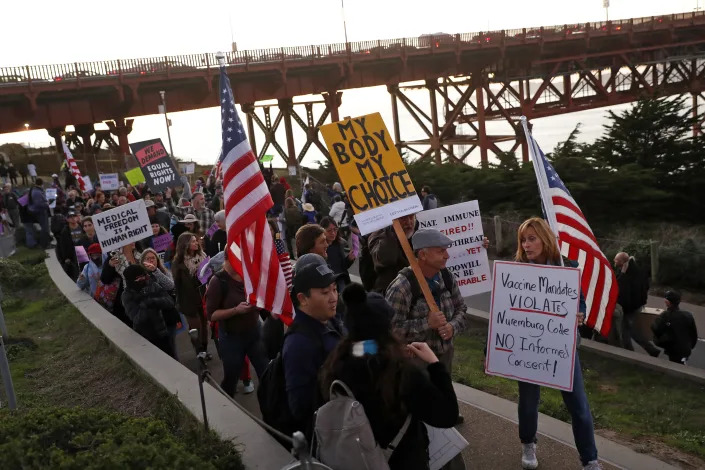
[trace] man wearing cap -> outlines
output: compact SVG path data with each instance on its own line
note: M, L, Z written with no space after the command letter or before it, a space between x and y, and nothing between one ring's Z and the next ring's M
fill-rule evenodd
M296 422L296 428L305 432L311 429L312 419L316 404L318 372L331 351L336 347L343 334L342 328L335 319L338 296L336 282L338 277L327 264L323 257L312 253L299 258L294 276L292 293L295 297L296 315L285 337L282 352L282 357L289 408Z
M145 200L145 205L148 215L151 219L155 217L160 226L161 226L168 230L169 230L170 226L170 218L169 214L163 211L159 211L155 203L151 200Z
M197 219L202 230L207 230L214 224L215 218L215 214L211 209L207 208L204 194L201 192L196 192L192 194L191 205L187 207L178 207L173 204L173 199L169 198L167 200L169 211L181 218L183 218L188 214L193 214ZM169 190L167 196L170 193Z
M90 293L91 297L94 297L101 276L102 266L102 255L101 248L99 243L92 243L86 250L88 256L90 260L84 267L77 281L77 285L80 289L85 290Z
M75 282L79 275L79 268L75 248L76 245L80 245L83 237L83 231L80 225L80 217L71 207L66 216L66 224L57 237L56 252L57 257L67 275Z
M651 326L653 332L656 345L663 348L668 356L670 361L680 363L685 365L693 349L697 344L698 339L697 328L692 313L679 309L681 297L680 293L674 290L666 291L665 298L666 310L661 313Z
M420 229L412 236L412 244L419 265L439 310L431 311L423 295L418 295L419 289L411 284L418 282L409 267L402 269L386 290L386 298L394 311L392 319L392 327L406 343L416 342L426 342L448 370L452 370L453 348L453 337L466 329L468 319L466 306L454 277L445 267L448 259L447 248L452 245L452 240L437 230L433 229Z

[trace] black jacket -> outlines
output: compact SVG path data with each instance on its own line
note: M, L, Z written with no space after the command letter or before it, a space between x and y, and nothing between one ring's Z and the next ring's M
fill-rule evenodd
M697 329L692 313L674 308L671 308L662 312L654 322L651 327L654 334L654 340L656 345L662 347L669 357L677 357L678 360L689 357L698 340Z
M451 428L456 424L458 413L458 404L450 376L444 365L439 362L428 365L425 371L410 362L397 373L399 403L403 405L405 412L390 413L382 400L377 385L367 372L369 370L366 361L349 357L337 364L332 378L342 380L351 388L356 400L362 404L377 442L381 447L386 447L400 430L408 414L412 417L409 428L389 460L390 470L424 470L429 468L428 437L424 422L432 426L442 428Z
M169 335L165 318L174 311L174 301L170 294L155 282L150 282L147 286L138 291L127 287L122 294L122 300L125 311L132 322L134 330L144 335L144 332L155 333L160 337L165 337Z
M354 259L352 260L348 259L344 251L342 244L337 240L328 246L327 251L327 263L336 274L343 274L340 279L346 284L350 283L350 277L348 273L348 268L354 263Z
M628 268L623 274L619 268L616 274L619 289L618 302L622 307L625 313L629 313L639 309L646 304L648 293L649 284L647 275L636 262L633 258L630 258Z
M70 227L66 224L58 235L55 251L56 250L57 259L64 268L67 273L74 281L78 278L79 272L78 273L79 268L74 244L72 239Z
M219 229L215 231L212 237L206 237L205 242L205 253L212 258L214 256L225 249L227 241L227 233L223 230Z

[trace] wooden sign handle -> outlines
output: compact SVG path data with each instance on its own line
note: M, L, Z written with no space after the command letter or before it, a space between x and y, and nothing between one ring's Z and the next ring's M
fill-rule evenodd
M393 219L393 227L398 239L411 267L413 272L416 277L424 297L431 312L440 311L433 297L427 282L420 268L404 231L398 219Z

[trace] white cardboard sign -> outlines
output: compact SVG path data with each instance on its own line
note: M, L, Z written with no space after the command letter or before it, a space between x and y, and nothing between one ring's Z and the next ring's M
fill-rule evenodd
M138 199L138 200L98 214L93 216L93 221L98 239L103 253L116 249L148 237L152 234L151 225L146 209L144 199Z
M84 180L84 185L85 191L87 191L89 192L93 190L93 185L90 179L90 176L88 175L84 175L86 176L82 176L83 182Z
M57 189L55 188L47 188L45 192L46 197L48 201L53 201L49 203L49 207L52 209L56 209Z
M120 186L119 178L118 173L110 173L108 174L100 174L99 177L100 181L101 189L110 191L113 190L118 190Z
M482 246L483 232L478 201L471 201L425 211L415 214L419 224L419 228L432 228L440 231L453 240L453 246L447 250L449 257L446 266L456 279L461 293L464 297L490 291L492 287L492 282L490 276L490 267L486 250Z
M492 295L485 370L487 374L501 376L567 391L573 390L574 358L577 340L577 317L580 299L580 269L573 268L501 261L495 261L494 266Z
M180 167L182 174L194 174L195 172L195 163L187 163L185 164L181 164Z

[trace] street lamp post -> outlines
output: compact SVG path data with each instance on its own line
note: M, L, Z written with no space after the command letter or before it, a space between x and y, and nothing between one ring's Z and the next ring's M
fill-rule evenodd
M345 42L347 45L348 41L348 37L347 34L346 23L344 7L344 0L341 0L341 9L343 22L344 32Z
M608 11L609 5L610 5L609 0L603 0L603 7L605 8L606 16L606 21L609 21L609 15Z
M170 123L168 118L166 102L165 91L159 91L161 97L162 103L160 111L163 111L165 118L165 122L167 130L168 138L170 149L170 153L173 159L174 157L172 142L170 132Z

